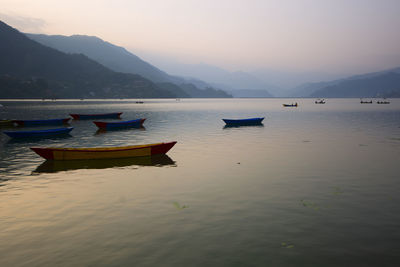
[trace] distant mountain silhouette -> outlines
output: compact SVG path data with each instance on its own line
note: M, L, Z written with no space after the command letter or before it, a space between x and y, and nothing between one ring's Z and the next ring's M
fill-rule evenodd
M382 71L353 76L343 79L335 80L327 82L311 83L302 85L291 91L291 96L298 97L366 97L397 97L400 93L400 68L396 68L392 69Z
M160 97L179 97L179 93L175 93L158 87L150 81L138 75L115 72L81 54L66 54L33 41L15 29L0 21L0 69L1 83L0 98L7 98L19 97L32 98L53 97L66 98L117 98ZM37 90L27 90L32 87L37 87Z
M395 97L400 94L400 73L389 72L387 73L383 73L379 75L371 77L362 78L346 80L339 83L324 87L316 91L309 96L314 97L380 97Z
M236 90L231 90L227 92L231 93L234 97L239 98L269 98L273 96L266 90L248 89L234 89Z
M260 79L249 73L241 71L231 72L215 66L206 64L166 64L164 65L170 68L170 73L184 77L188 81L194 81L198 80L205 81L210 87L210 85L215 88L219 88L230 93L239 90L246 94L245 90L260 90L264 91L262 95L265 97L265 92L266 90L271 97L270 89L278 89L277 86L272 85L262 81ZM249 96L254 95L254 91L253 93L249 92ZM194 82L193 82L197 86L201 86Z
M115 71L120 72L138 74L156 83L158 87L180 93L179 97L231 97L223 91L214 89L209 85L202 87L198 87L192 82L180 77L170 75L163 71L144 61L135 55L123 48L102 40L98 37L81 35L63 36L59 35L25 34L30 38L44 45L48 46L66 53L78 53L83 54L92 59Z

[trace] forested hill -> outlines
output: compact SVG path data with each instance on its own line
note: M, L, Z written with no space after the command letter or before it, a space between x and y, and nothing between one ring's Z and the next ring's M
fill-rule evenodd
M58 50L65 53L74 53L83 54L110 69L114 71L126 73L138 74L152 81L160 88L171 90L181 97L186 97L178 92L183 92L189 97L232 97L225 92L212 88L208 85L201 87L196 86L196 84L183 78L170 75L138 57L124 48L113 44L94 36L78 35L67 36L55 35L32 34L26 33L28 37L44 45Z
M81 54L67 54L40 44L30 39L15 29L0 21L0 98L12 98L16 97L31 98L55 97L60 98L142 98L184 97L188 95L181 91L177 92L162 89L152 82L138 75L115 72Z
M44 45L66 53L76 53L83 54L109 68L114 71L126 73L131 73L138 74L154 82L170 82L174 79L166 73L139 58L122 47L114 45L99 38L94 36L78 35L67 36L57 35L31 34L26 32L26 34L29 38Z

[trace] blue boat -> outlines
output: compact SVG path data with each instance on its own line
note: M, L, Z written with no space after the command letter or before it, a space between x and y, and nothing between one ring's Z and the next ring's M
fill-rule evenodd
M22 138L43 137L51 137L60 135L67 134L74 128L72 127L68 127L64 128L50 129L41 130L21 131L4 131L2 132L12 138Z
M36 120L13 120L13 122L20 126L32 126L51 125L59 125L66 124L69 122L70 118L64 118L60 119L54 119Z
M260 118L256 118L240 119L222 119L226 124L228 126L237 126L254 125L258 125L262 124L264 117Z
M146 120L144 119L137 119L135 120L126 121L112 122L105 122L93 121L93 122L97 127L101 129L105 129L110 130L110 129L129 128L138 128L142 127L143 123Z

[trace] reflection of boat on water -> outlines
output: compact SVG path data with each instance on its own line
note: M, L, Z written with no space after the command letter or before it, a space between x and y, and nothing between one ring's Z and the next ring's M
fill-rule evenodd
M50 129L41 130L21 131L3 131L5 134L12 138L45 138L69 134L69 132L74 128L72 127L68 127L64 128Z
M103 129L111 130L112 129L130 128L138 128L142 127L143 124L146 119L142 118L144 119L138 119L126 121L114 122L107 122L93 121L93 122L98 128Z
M176 164L168 155L164 154L149 156L131 158L115 159L105 159L83 160L58 161L50 160L45 161L34 170L34 172L39 173L52 173L56 172L84 169L103 169L123 167L134 166L156 166L154 167L172 166Z
M226 124L226 126L245 126L254 125L258 125L262 124L264 117L260 118L256 118L240 119L222 119Z
M228 125L224 125L223 129L242 128L248 128L252 127L253 128L260 127L260 128L264 127L264 124L263 123L259 123L259 124L242 125L231 125L233 124Z
M112 132L134 131L138 130L142 130L143 131L147 129L143 126L137 128L136 127L118 128L104 129L100 128L96 131L94 135L98 135L107 133Z
M108 147L86 148L58 148L54 147L46 148L35 147L31 147L32 150L42 157L46 159L53 160L76 160L99 159L107 159L126 158L135 157L150 156L158 154L164 154L168 152L176 143L176 141L172 142L141 145L137 145L120 147Z
M319 99L315 101L315 104L325 104L326 103L324 99Z
M290 104L283 104L283 107L298 107L298 103L296 102L297 103L292 104L294 103Z

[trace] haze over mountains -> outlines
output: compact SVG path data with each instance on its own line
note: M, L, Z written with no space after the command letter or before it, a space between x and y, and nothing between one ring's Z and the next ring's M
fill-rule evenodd
M26 33L29 38L42 44L66 53L72 53L83 54L109 68L117 72L130 73L136 73L154 82L171 82L179 78L171 76L152 65L144 61L124 48L112 44L94 36L76 35L69 36L55 35L34 34Z
M265 72L249 73L241 71L232 72L207 64L190 64L182 65L180 76L171 75L145 61L122 47L117 46L93 36L76 35L70 36L34 34L26 34L30 39L4 23L0 23L0 37L2 41L0 45L2 61L0 63L0 97L52 97L87 98L116 97L121 98L132 97L230 97L224 91L228 92L235 97L389 97L400 97L400 68L387 70L323 82L306 83L290 89L280 87L268 82L274 72ZM284 74L276 72L276 77ZM309 74L304 74L303 80Z
M46 98L50 97L65 98L138 98L167 97L171 98L182 97L230 97L222 91L213 89L201 90L196 87L192 86L187 90L174 84L164 83L157 84L137 74L115 72L82 54L67 54L35 42L13 28L0 21L0 58L0 98Z
M210 84L202 83L200 87L196 80L186 80L180 77L170 75L154 66L144 61L124 48L117 46L93 36L78 35L68 36L55 35L33 34L25 34L30 38L42 44L66 53L72 53L83 54L116 72L138 74L152 81L159 87L168 90L181 90L185 92L186 96L181 95L178 97L230 97L225 92L211 88Z
M180 64L174 63L170 65L164 62L161 65L174 72L204 80L216 87L223 89L230 92L237 97L234 91L246 91L246 96L251 97L249 92L260 90L256 96L260 97L261 90L270 92L275 97L380 97L395 97L398 93L400 84L396 77L400 68L390 69L377 72L338 78L338 75L315 72L282 72L270 70L260 70L250 73L240 71L236 72L230 72L214 66L206 64ZM322 80L318 81L319 77ZM250 88L256 90L249 90ZM274 85L279 84L280 86Z

